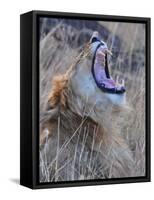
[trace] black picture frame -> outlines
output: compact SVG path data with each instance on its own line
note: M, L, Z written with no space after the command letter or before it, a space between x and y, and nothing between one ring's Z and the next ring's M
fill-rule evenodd
M150 137L150 123L151 119L150 112L151 107L150 106L151 91L150 86L151 82L150 81L150 49L151 43L150 34L150 30L151 18L138 17L116 16L73 13L56 12L40 11L32 11L21 15L20 18L20 184L27 187L34 189L45 188L50 188L80 186L98 185L111 184L128 183L145 182L149 182L151 174L150 159L151 155L150 150L151 146ZM59 18L59 17L75 19L104 20L103 21L142 23L146 25L146 51L145 49L146 60L146 117L146 175L142 177L118 178L103 180L94 180L74 181L43 183L39 183L39 133L39 66L39 26L38 21L39 17L54 17Z

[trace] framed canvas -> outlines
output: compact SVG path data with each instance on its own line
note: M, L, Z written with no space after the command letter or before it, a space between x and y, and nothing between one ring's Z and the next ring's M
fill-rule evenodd
M20 59L21 73L20 77L21 83L21 120L20 143L20 184L32 188L45 188L77 186L140 182L146 182L150 181L150 18L85 14L54 12L36 11L32 11L21 15L20 20Z

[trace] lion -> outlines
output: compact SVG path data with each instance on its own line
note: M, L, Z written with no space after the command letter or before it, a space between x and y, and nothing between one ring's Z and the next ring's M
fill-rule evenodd
M63 71L60 69L58 70L52 69L51 62L46 69L44 63L41 58L48 52L43 52L45 45L49 45L49 41L54 42L54 36L55 32L51 32L42 42L41 47L40 59L44 75L41 80L41 90L43 95L40 105L40 181L64 181L113 178L128 177L134 176L134 163L131 151L125 141L119 133L119 128L116 123L116 119L120 112L124 111L126 107L126 92L120 94L105 92L98 87L91 71L92 63L97 44L90 41L99 34L95 31L89 41L85 45L71 66ZM50 77L48 72L52 73L51 80L47 79L46 76ZM46 87L48 88L46 94L43 93ZM120 83L116 83L124 85L124 82Z

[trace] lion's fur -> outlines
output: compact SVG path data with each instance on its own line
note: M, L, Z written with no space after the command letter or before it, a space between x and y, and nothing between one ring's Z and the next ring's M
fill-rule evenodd
M68 90L68 83L70 78L73 72L74 74L76 70L76 68L74 68L86 58L90 55L90 45L88 42L84 47L81 53L76 58L74 62L68 69L64 74L55 75L52 80L52 84L51 82L52 87L49 93L48 99L49 107L50 105L53 109L56 105L60 104L61 107L65 107L66 105L67 100L66 97L66 90Z
M42 147L48 143L48 148L44 150L49 156L48 162L54 162L54 160L56 153L55 149L57 145L57 140L59 146L65 147L62 153L59 153L59 167L63 166L67 159L70 159L71 163L74 162L74 170L78 171L78 159L82 162L80 167L85 168L87 174L86 177L88 177L89 170L94 170L88 168L87 163L85 163L85 159L87 159L86 162L92 162L91 159L94 159L98 164L98 172L96 168L96 173L92 178L101 178L120 177L133 176L134 173L133 168L134 163L132 158L131 153L127 145L117 132L117 129L110 124L116 119L109 118L109 125L103 124L103 121L101 124L91 119L90 114L81 116L70 108L76 98L72 89L70 80L73 74L75 74L79 63L82 64L83 60L89 56L89 44L87 44L83 50L75 60L75 62L63 73L59 73L55 74L50 82L51 85L47 95L45 97L46 104L46 109L43 114L40 123L40 145L41 149L46 148L46 146ZM69 176L66 177L64 170L60 171L60 176L64 178L64 180L80 179L80 178L75 171L73 178ZM80 158L83 153L83 150L87 153L87 157ZM40 175L42 181L45 179L42 171ZM48 130L48 138L48 142L46 139L46 130ZM76 154L77 160L73 162L74 154ZM51 167L51 174L57 173ZM43 150L41 150L41 155L44 157L45 155ZM72 163L70 166L68 163L68 167L71 171ZM82 144L84 140L84 149L83 149ZM59 133L61 137L59 139Z
M68 79L69 78L64 75L58 75L54 77L52 81L52 88L49 95L48 99L49 105L50 103L51 108L53 108L59 104L63 107L67 106L66 105L66 99L64 93L65 88L66 90Z

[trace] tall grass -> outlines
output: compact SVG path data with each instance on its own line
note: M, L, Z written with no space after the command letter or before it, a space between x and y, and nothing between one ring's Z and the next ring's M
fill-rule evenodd
M145 34L144 25L136 25L134 31L134 24L129 24L112 23L114 24L100 22L102 26L110 30L107 41L110 49L113 53L113 57L110 58L110 69L113 77L125 77L127 92L127 101L130 109L126 112L121 113L117 115L116 125L118 129L118 133L126 143L131 153L134 165L132 166L133 176L144 176L145 172L145 53L144 55ZM116 149L111 145L107 155L102 152L103 139L98 141L97 137L98 133L98 126L94 125L92 130L90 126L83 126L86 121L90 117L90 113L79 121L76 129L64 134L61 116L58 117L57 129L52 135L52 137L49 137L49 130L47 126L44 130L46 134L44 147L40 149L40 181L43 182L80 180L97 179L102 179L116 177L114 167L116 160L114 158L109 160L110 154L117 150L117 155L120 156L123 152L127 154L128 149L123 148L122 150ZM44 44L53 30L52 27L48 34L41 37L41 49L43 57L43 60L40 59L40 78L41 82L40 95L41 104L40 105L40 115L43 113L46 102L47 95L51 85L52 74L56 74L58 72L64 72L71 63L80 50L80 48L74 48L70 47L68 39L62 35L60 43L56 44L54 39L48 41L48 46ZM119 47L114 45L115 41L117 37L119 37L122 45ZM124 173L117 175L117 177L127 176L127 167ZM78 34L84 30L79 31L74 34ZM130 35L129 38L127 32L129 31ZM43 27L47 26L44 22ZM123 36L127 34L127 38ZM68 127L72 125L67 124ZM68 34L72 34L69 31Z

